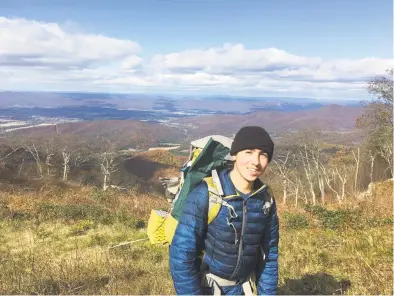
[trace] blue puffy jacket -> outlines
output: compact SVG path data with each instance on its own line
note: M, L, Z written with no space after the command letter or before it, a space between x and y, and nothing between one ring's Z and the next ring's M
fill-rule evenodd
M207 184L203 182L196 186L188 197L182 214L170 247L170 267L175 289L177 294L208 294L201 286L201 269L226 279L240 281L240 283L254 271L256 276L257 294L276 294L278 279L278 244L279 240L278 221L275 199L268 213L263 210L265 195L269 194L266 189L246 195L236 192L229 175L229 169L219 174L225 196L239 194L227 200L234 208L238 217L229 220L233 225L228 224L226 218L230 218L228 208L222 206L218 215L212 223L207 225L209 201ZM229 295L243 295L242 284L233 286L222 287L222 293ZM256 180L254 192L264 185L260 180ZM199 257L204 249L206 251L201 261Z

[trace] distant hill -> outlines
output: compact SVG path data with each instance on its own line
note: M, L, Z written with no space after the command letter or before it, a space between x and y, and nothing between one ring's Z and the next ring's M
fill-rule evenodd
M107 137L113 139L122 148L144 148L156 147L160 142L183 143L201 137L213 134L219 134L231 136L241 127L247 125L259 125L264 127L276 137L280 137L284 133L293 132L314 127L327 133L329 139L337 143L351 144L360 140L361 134L356 128L356 120L363 113L363 108L359 106L345 106L332 104L315 109L291 111L269 111L265 110L242 114L220 114L177 118L161 123L153 123L136 120L103 120L62 123L56 125L41 126L13 131L12 134L31 136L57 134L71 134L83 137Z
M104 120L100 121L90 121L63 123L55 125L41 126L34 127L16 130L8 133L6 135L33 137L48 137L58 135L62 136L72 135L86 140L103 137L110 140L120 149L134 148L147 149L156 146L161 142L171 141L176 143L183 140L185 134L180 129L156 123L150 123L134 120Z
M253 112L259 110L268 110L291 111L316 109L333 102L306 98L260 97L239 97L228 95L224 96L193 96L187 95L183 96L152 94L119 94L97 93L67 93L45 92L6 92L0 92L0 115L25 117L30 113L31 115L52 117L63 116L73 117L88 120L101 119L124 119L128 117L133 119L145 117L150 118L155 114L160 117L161 112L166 117L177 117L189 114L207 114L211 113L224 114L222 113L233 114ZM337 103L346 106L360 105L357 100L343 101L338 100Z
M172 123L190 127L189 132L189 136L194 137L198 137L220 132L226 135L232 135L241 127L247 125L259 125L264 127L269 131L278 135L284 132L290 132L313 127L323 131L343 133L349 132L358 133L355 129L356 120L362 113L362 107L354 106L328 105L318 109L308 110L301 110L292 112L276 111L260 111L244 115L215 115L187 118L173 120Z

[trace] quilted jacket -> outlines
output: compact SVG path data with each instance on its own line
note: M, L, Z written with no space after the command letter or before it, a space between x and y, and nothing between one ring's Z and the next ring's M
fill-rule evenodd
M229 174L230 170L224 170L219 175L225 196L237 195L226 200L234 209L237 215L232 214L228 207L222 206L218 215L211 224L207 225L209 201L207 184L203 182L196 186L187 199L183 214L182 214L170 247L170 267L175 289L177 294L211 294L212 290L203 289L201 285L202 273L207 272L228 280L236 280L238 284L231 286L221 287L222 294L231 295L243 295L241 283L254 271L256 279L257 293L267 295L276 294L278 278L278 257L279 225L276 208L276 204L274 199L268 211L264 205L269 194L260 179L255 181L253 192L247 195L237 192L232 184Z

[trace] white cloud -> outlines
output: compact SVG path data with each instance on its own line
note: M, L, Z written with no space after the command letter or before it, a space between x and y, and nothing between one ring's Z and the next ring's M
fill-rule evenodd
M96 90L105 88L114 91L127 91L140 90L178 92L235 94L246 95L313 97L320 98L352 98L357 99L368 95L365 89L365 82L374 76L384 74L386 69L393 64L392 60L371 57L355 60L346 59L336 60L325 60L319 57L310 57L295 55L277 48L247 49L243 44L225 44L214 48L194 49L166 54L157 54L149 60L144 60L141 56L142 47L132 40L123 40L101 35L83 32L75 23L63 27L56 23L47 23L23 19L11 19L0 16L0 89Z
M129 70L134 68L142 64L143 60L141 57L133 55L130 55L123 60L121 64L121 68L125 70Z
M203 71L207 73L216 74L220 73L241 75L248 74L263 77L268 74L269 77L310 80L339 81L345 80L349 81L364 80L369 77L383 73L389 63L388 59L368 58L357 60L338 60L326 61L321 58L315 57L304 57L291 54L275 48L252 50L245 49L242 44L236 44L232 45L226 44L219 48L214 48L203 50L193 50L163 55L158 55L153 58L153 64L158 68L174 73L188 73L198 71Z
M24 67L22 66L61 67L88 67L98 63L107 62L132 56L138 53L141 49L137 43L129 40L122 40L108 37L101 35L74 33L68 33L55 23L45 23L21 19L11 19L0 17L0 65Z
M290 67L290 68L297 67L307 64L318 64L320 59L296 56L275 48L252 50L245 49L242 44L226 44L221 47L212 48L203 50L190 50L178 53L173 53L165 55L156 55L153 59L153 64L164 68L174 72L188 72L196 69L211 73L257 72L270 71Z

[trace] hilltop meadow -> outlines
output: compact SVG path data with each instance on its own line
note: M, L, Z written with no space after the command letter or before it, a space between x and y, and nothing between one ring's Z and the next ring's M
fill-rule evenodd
M174 294L168 262L168 245L154 245L146 238L147 223L152 209L170 210L159 177L179 176L179 169L186 160L190 141L179 128L133 121L101 121L81 124L66 124L35 133L31 130L3 134L0 140L0 294L60 294L77 295L154 294L161 295ZM392 81L385 77L378 77L368 83L368 90L378 98L364 106L363 112L354 123L357 127L357 135L306 127L286 132L275 138L275 155L262 179L270 185L277 201L280 229L279 258L279 294L392 295L393 223L393 113ZM167 143L178 144L176 149L148 150L153 147L166 147ZM338 142L337 134L352 141ZM221 129L210 130L210 134L221 134ZM259 118L252 114L253 122Z
M146 238L146 225L151 209L169 210L168 203L160 196L139 192L138 188L122 193L115 189L104 191L93 187L79 186L64 188L48 185L30 193L14 190L0 193L0 284L0 294L174 294L168 263L168 246L153 245L148 241L135 241ZM280 267L279 294L367 294L372 295L392 293L392 181L376 183L370 199L358 203L351 201L345 205L329 204L325 206L308 206L300 207L279 205L280 231ZM122 243L131 241L136 243L117 246Z

